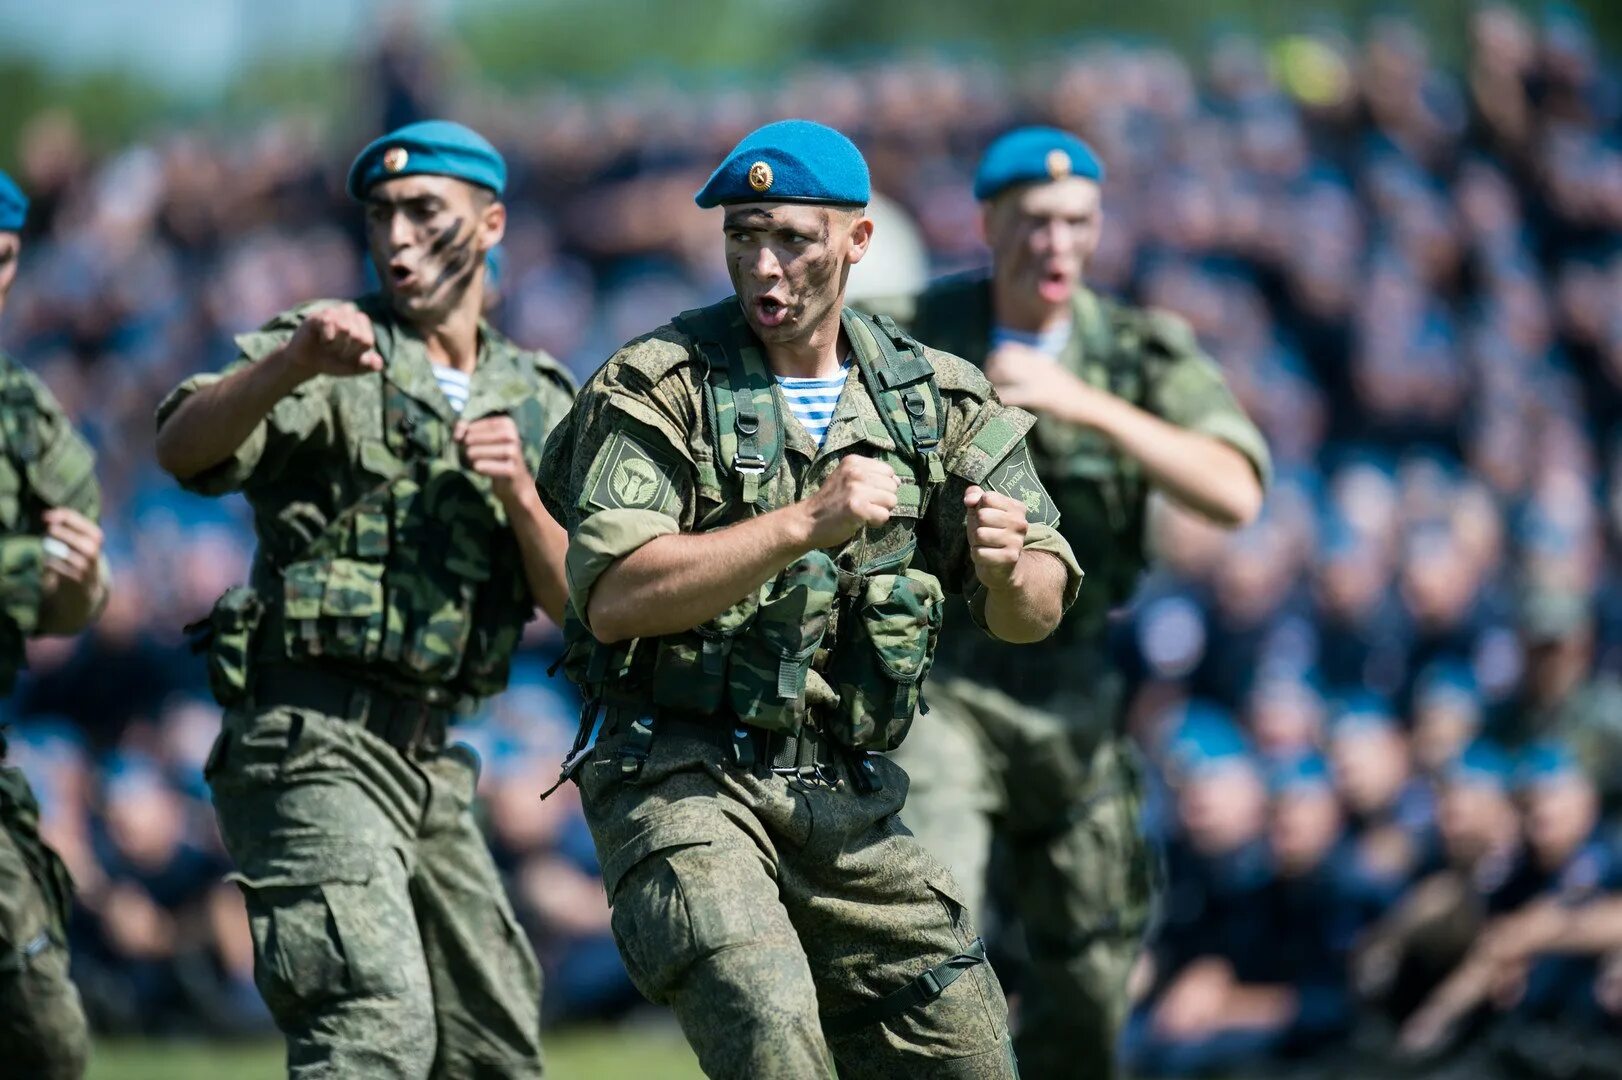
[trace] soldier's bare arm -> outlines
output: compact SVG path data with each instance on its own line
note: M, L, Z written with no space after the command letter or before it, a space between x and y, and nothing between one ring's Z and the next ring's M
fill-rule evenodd
M523 455L523 443L516 423L508 416L492 416L468 423L458 423L454 437L462 445L465 458L474 471L491 479L494 493L503 504L520 551L525 577L532 597L555 624L562 625L568 592L564 567L568 541L567 533L545 509Z
M977 576L987 590L986 609L987 627L995 637L1014 644L1037 641L1051 633L1062 615L1067 572L1060 560L1041 551L1025 551L1023 542L1029 529L1025 505L1010 496L972 486L965 492L966 529Z
M806 552L841 544L863 527L884 525L897 504L899 481L891 466L854 454L843 459L827 481L810 498L723 529L701 534L671 534L654 539L616 562L597 579L589 603L588 621L597 639L608 642L682 632L699 625L730 607Z
M1130 402L1084 382L1042 354L1022 346L1008 344L989 357L985 370L1003 402L1070 424L1096 430L1141 464L1155 486L1172 500L1226 527L1240 527L1254 519L1262 504L1263 488L1253 465L1237 449L1213 437L1178 426Z
M376 350L372 322L355 306L345 304L315 312L302 322L286 346L195 392L159 427L155 449L160 466L181 481L194 477L233 455L275 405L300 385L319 374L346 376L382 370L383 360Z

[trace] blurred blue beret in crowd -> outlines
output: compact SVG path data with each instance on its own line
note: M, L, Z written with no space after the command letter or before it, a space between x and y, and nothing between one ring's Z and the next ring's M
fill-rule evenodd
M1422 670L1415 687L1415 702L1420 709L1433 706L1461 708L1476 713L1480 713L1481 697L1476 678L1467 664L1451 660L1439 660Z
M1173 772L1182 777L1193 776L1232 764L1250 763L1250 749L1241 730L1226 711L1210 703L1195 701L1186 705L1166 747L1166 759Z
M808 120L792 119L767 124L748 135L731 151L695 196L696 205L703 208L742 202L796 202L864 207L871 199L870 174L865 160L853 141L834 129Z
M1514 766L1513 760L1495 744L1487 740L1477 739L1469 744L1443 772L1443 778L1447 783L1463 785L1488 785L1506 790L1511 782Z
M372 186L383 181L411 175L444 175L486 188L499 195L504 192L507 179L507 166L502 156L489 141L468 127L451 121L432 120L406 125L372 142L356 157L348 176L347 189L352 198L362 199Z
M1331 733L1335 738L1396 730L1398 726L1394 713L1388 702L1379 696L1368 691L1355 691L1339 699L1335 705L1331 722Z
M1517 761L1514 776L1517 788L1526 788L1548 783L1556 783L1584 777L1585 773L1573 750L1566 744L1552 739L1535 743L1524 750Z
M1323 758L1316 754L1301 754L1272 764L1268 770L1267 777L1269 791L1275 795L1292 794L1332 793L1334 789L1331 774Z
M20 232L25 222L29 201L20 188L5 172L0 171L0 232Z
M1001 136L988 147L979 164L974 181L974 195L980 201L988 200L1015 186L1075 176L1101 183L1105 176L1104 166L1092 148L1077 136L1056 128L1033 126L1014 130Z

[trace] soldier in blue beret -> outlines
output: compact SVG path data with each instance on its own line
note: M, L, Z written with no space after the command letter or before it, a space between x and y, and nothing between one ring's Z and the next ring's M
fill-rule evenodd
M106 604L109 582L99 525L100 494L91 448L73 428L49 389L28 369L0 352L0 550L0 697L9 694L25 661L25 642L36 635L75 633L87 626ZM89 1051L88 1029L78 993L70 978L67 933L74 889L63 862L39 835L39 805L22 770L4 764L5 738L0 731L0 1063L0 1072L59 1080L81 1076ZM0 312L16 280L29 201L10 177L0 171Z
M516 346L483 320L489 253L504 236L506 164L488 141L460 124L432 120L399 129L365 147L349 172L348 192L364 206L366 240L381 289L358 299L308 302L237 338L241 355L224 373L190 377L159 407L158 462L191 491L215 496L241 490L254 510L259 542L249 586L230 589L204 625L213 691L227 713L207 774L225 843L239 870L257 950L257 983L286 1039L292 1076L534 1076L540 1072L539 971L471 811L476 755L446 741L450 717L505 689L513 650L538 606L562 621L567 537L540 502L535 483L547 437L569 408L573 383L549 356Z
M1271 469L1267 446L1184 321L1168 312L1137 309L1088 289L1084 277L1104 230L1103 163L1083 139L1053 127L1029 127L1007 133L987 147L974 180L992 267L934 283L918 296L871 302L921 339L982 368L1004 402L1035 412L1031 470L1055 498L1066 535L1090 576L1079 603L1055 634L1035 649L1011 650L971 639L948 614L921 734L901 751L901 762L916 779L910 801L912 828L954 869L976 910L984 906L992 838L1007 844L1024 886L1009 897L1027 938L1035 944L1017 1039L1022 1068L1028 1076L1112 1076L1114 1035L1127 1008L1126 985L1151 908L1133 747L1124 734L1123 680L1104 647L1107 614L1130 598L1149 559L1147 514L1151 493L1229 528L1256 516Z
M571 529L567 672L605 712L591 753L592 725L582 723L577 775L630 976L647 996L673 1007L710 1077L1002 1077L1015 1075L1001 991L952 878L898 821L908 781L884 752L901 743L917 710L947 592L969 598L963 618L1006 642L1031 641L1048 634L1079 587L1079 571L1058 534L1045 491L1026 466L1029 416L1001 405L976 369L844 304L849 273L873 241L868 170L857 148L836 130L797 119L763 126L729 153L695 197L699 207L719 207L733 296L678 317L620 349L581 392L566 432L552 439L542 492Z

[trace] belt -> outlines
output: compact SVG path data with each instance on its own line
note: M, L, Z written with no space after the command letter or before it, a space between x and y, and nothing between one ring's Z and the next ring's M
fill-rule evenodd
M846 761L857 786L865 790L878 790L880 783L870 752L850 749L807 727L797 736L755 727L733 719L636 706L608 706L604 732L612 733L628 732L626 750L631 758L645 758L648 747L636 745L653 737L679 736L701 741L722 750L730 766L753 772L761 778L774 775L796 778L805 783L821 783L832 787L839 782L837 761ZM639 772L640 760L632 767Z
M256 671L252 698L257 706L307 709L358 724L402 752L437 752L446 746L447 730L455 711L452 707L398 694L351 676L305 665L277 665Z

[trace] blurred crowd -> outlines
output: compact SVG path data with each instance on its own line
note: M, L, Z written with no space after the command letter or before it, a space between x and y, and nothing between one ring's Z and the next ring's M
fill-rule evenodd
M685 85L639 78L608 94L445 89L430 49L397 33L368 61L375 107L362 118L287 116L231 132L172 130L107 154L91 154L69 116L34 117L15 148L19 179L37 201L0 344L41 373L98 449L116 591L101 622L79 640L38 643L22 690L4 706L13 751L42 795L47 832L79 879L74 966L99 1025L120 1031L262 1030L241 900L229 885L200 774L218 719L179 630L244 574L252 536L241 505L187 497L152 464L153 406L184 375L229 361L233 337L298 301L365 290L358 215L341 193L350 153L381 129L427 114L453 115L493 137L513 171L494 319L522 344L547 349L584 377L625 339L727 291L717 224L689 200L719 156L758 122L798 114L842 127L865 149L879 189L909 214L935 273L985 261L969 178L986 142L1016 122L1053 122L1092 140L1109 167L1104 244L1088 274L1096 288L1184 314L1269 438L1279 471L1261 522L1233 537L1167 508L1153 515L1160 566L1111 633L1137 689L1129 718L1149 759L1145 793L1165 852L1166 894L1126 1042L1142 1073L1187 1075L1376 1044L1416 1058L1502 1039L1576 1054L1548 1025L1622 1033L1622 935L1606 936L1604 898L1622 895L1622 851L1609 837L1622 805L1622 336L1622 83L1577 13L1552 7L1538 20L1489 4L1472 14L1463 69L1441 67L1414 26L1390 16L1355 40L1330 27L1271 42L1225 31L1193 62L1155 44L1093 41L1012 69L969 57L909 56L791 67L767 84ZM591 845L568 788L539 803L566 748L577 708L564 681L545 677L556 636L537 625L511 691L462 729L481 754L489 835L546 969L554 1019L619 1015L637 1001L615 957ZM1550 944L1579 914L1595 921L1582 949Z

